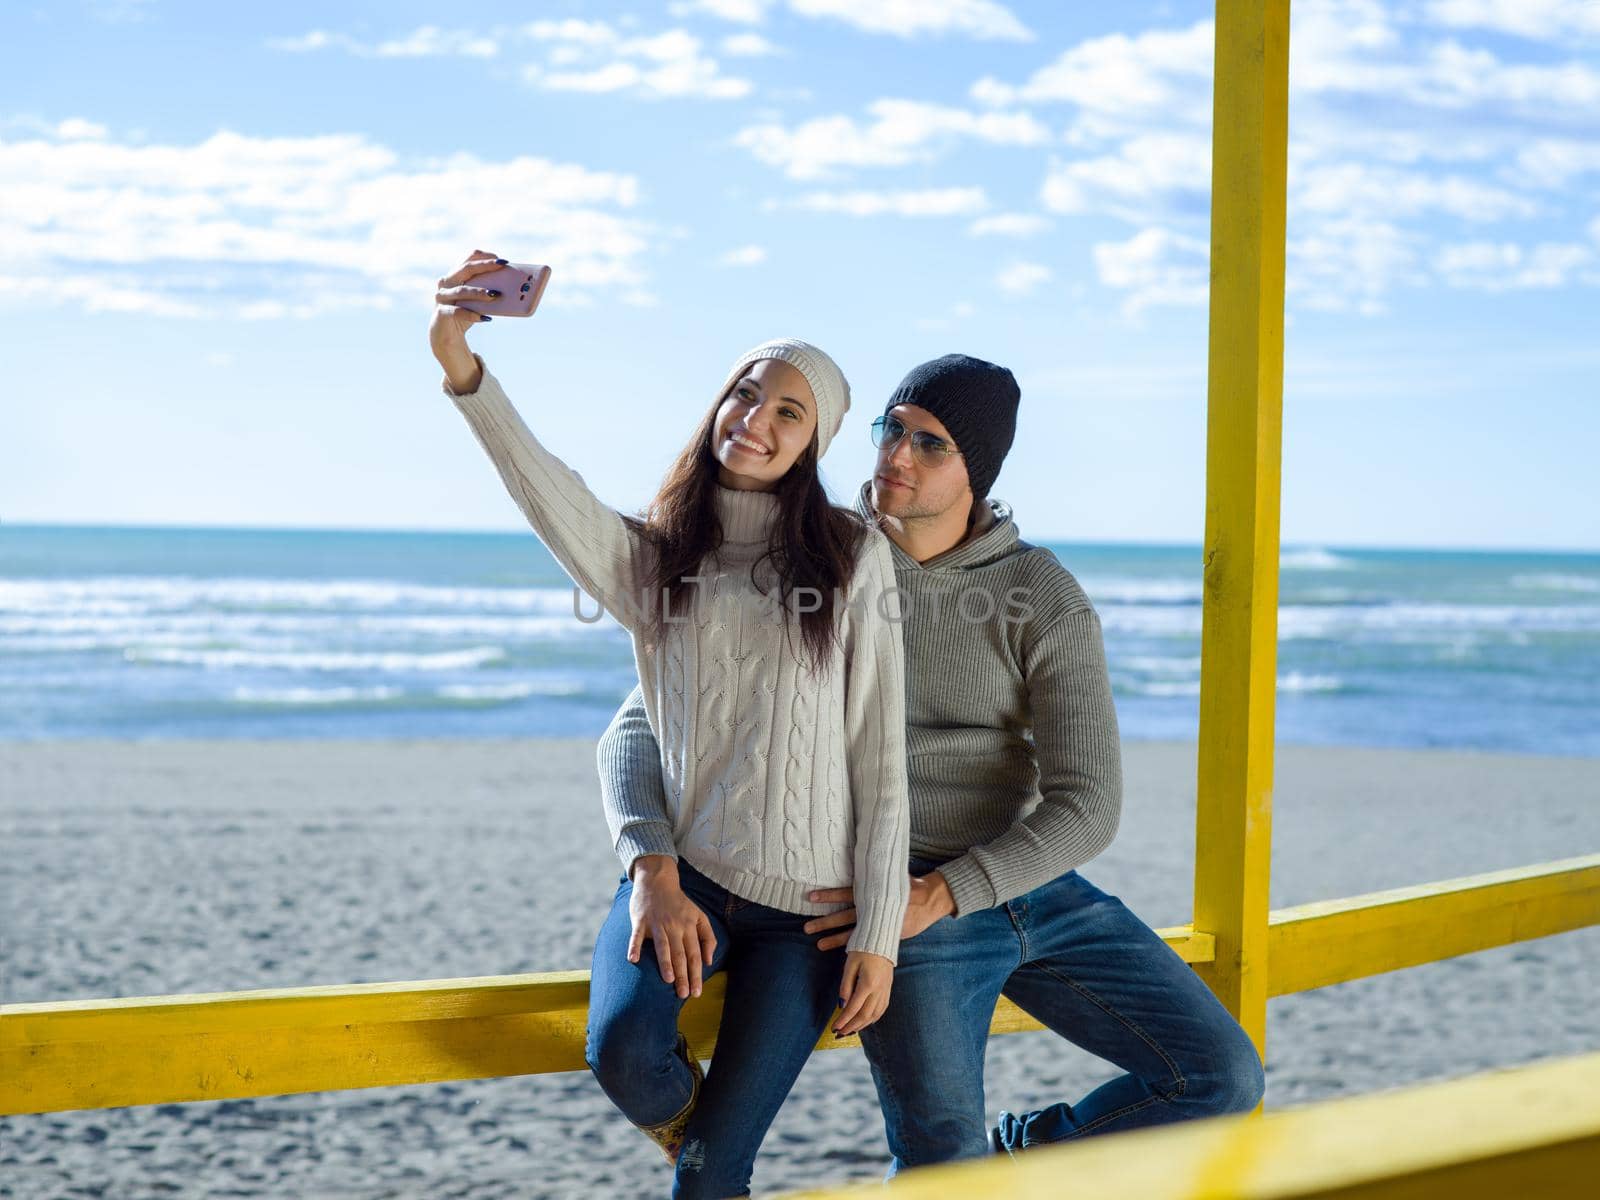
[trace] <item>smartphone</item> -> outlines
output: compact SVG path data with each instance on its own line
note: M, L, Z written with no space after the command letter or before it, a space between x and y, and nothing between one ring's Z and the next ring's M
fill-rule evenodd
M457 306L479 313L496 316L528 317L535 311L551 274L549 266L533 264L510 264L495 271L473 277L468 283L472 286L496 290L502 293L500 299L463 301Z

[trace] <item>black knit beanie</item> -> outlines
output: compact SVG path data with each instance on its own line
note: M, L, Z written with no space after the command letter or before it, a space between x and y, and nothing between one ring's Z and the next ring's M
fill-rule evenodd
M919 406L942 421L965 458L971 488L975 499L985 499L1013 442L1020 391L1013 374L1004 367L966 355L952 354L918 365L906 375L889 400L885 413L900 404Z

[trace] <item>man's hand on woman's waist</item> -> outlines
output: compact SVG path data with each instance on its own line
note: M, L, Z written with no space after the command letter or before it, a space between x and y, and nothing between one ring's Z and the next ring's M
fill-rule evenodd
M955 913L954 898L943 876L936 870L926 875L910 877L910 895L902 927L901 941L917 936L938 920ZM847 903L853 906L835 913L815 918L805 924L805 932L827 934L818 941L818 950L831 950L846 944L858 917L853 904L853 887L814 890L807 895L812 901L827 903Z

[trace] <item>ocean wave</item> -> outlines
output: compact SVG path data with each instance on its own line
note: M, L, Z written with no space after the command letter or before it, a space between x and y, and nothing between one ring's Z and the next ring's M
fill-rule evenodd
M1337 676L1308 674L1292 671L1277 678L1278 692L1294 693L1336 692L1344 689L1344 681ZM1123 687L1132 694L1159 697L1200 696L1200 680L1181 681L1161 680L1134 680L1124 682Z
M1308 547L1293 549L1284 549L1280 551L1280 569L1309 570L1337 570L1353 568L1357 565L1353 559L1337 555L1320 548Z
M1103 578L1080 576L1079 582L1095 604L1198 604L1203 597L1203 583L1198 580L1167 579Z
M176 576L101 576L95 577L0 579L0 611L48 614L69 610L78 615L113 615L152 612L174 612L197 608L247 610L332 610L343 611L419 609L511 611L570 617L574 608L572 587L519 588L426 585L376 579L308 580L241 577L203 578Z
M425 653L380 652L268 652L242 650L189 650L177 648L137 648L128 650L124 656L128 661L200 666L210 669L252 668L321 671L375 670L380 671L444 671L469 669L504 659L504 651L498 646L481 646L466 649Z
M1564 591L1584 593L1600 593L1600 577L1564 574L1560 573L1543 573L1545 574L1518 575L1511 578L1511 586L1521 589Z
M564 642L590 638L625 639L625 631L611 618L589 624L569 617L494 615L431 616L419 615L150 614L135 616L0 616L0 649L27 652L46 650L68 651L117 650L153 645L190 645L215 643L226 649L308 649L325 640L349 641L353 636L384 640L423 638L490 639L500 642Z
M1117 665L1125 669L1137 670L1150 672L1181 673L1190 673L1200 671L1202 659L1198 656L1188 657L1178 657L1129 655L1117 659Z
M1278 676L1277 687L1280 692L1333 692L1342 690L1344 686L1343 682L1338 676L1309 674L1293 671L1287 674Z
M567 680L523 681L510 683L445 685L435 690L435 694L441 698L466 702L501 702L522 699L537 695L544 696L566 696L581 695L585 690L583 683Z
M1504 605L1395 603L1367 605L1281 605L1278 614L1279 640L1368 636L1396 639L1404 635L1426 635L1452 631L1511 637L1521 634L1600 633L1600 605ZM1120 636L1175 638L1196 638L1201 634L1202 612L1198 609L1109 604L1097 607L1105 632Z
M324 688L302 687L274 689L241 687L233 689L231 697L234 702L247 705L298 707L322 707L340 705L367 704L397 699L404 694L403 689L386 686L370 687L338 687Z

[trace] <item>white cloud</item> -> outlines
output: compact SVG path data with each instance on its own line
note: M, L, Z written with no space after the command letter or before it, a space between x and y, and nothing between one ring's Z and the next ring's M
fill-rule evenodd
M1426 5L1426 17L1440 24L1458 28L1480 28L1536 40L1559 41L1577 37L1600 36L1600 7L1591 0L1433 0Z
M1092 253L1099 279L1106 286L1130 293L1122 306L1127 315L1135 315L1145 308L1157 305L1195 306L1205 304L1208 296L1208 273L1209 251L1207 243L1162 227L1154 226L1142 230L1125 242L1102 242L1093 246Z
M888 34L907 38L927 34L960 34L979 39L1029 41L1035 37L1009 9L993 0L789 0L789 7L798 14L811 17L830 17L847 23L865 32Z
M1458 175L1435 176L1349 161L1304 169L1291 184L1291 205L1301 213L1343 215L1358 213L1394 217L1439 212L1474 222L1491 222L1513 217L1530 217L1538 214L1538 205L1526 197Z
M50 299L84 308L195 317L225 311L246 318L304 315L353 307L424 306L434 281L476 244L549 262L557 269L550 300L556 303L637 290L653 230L630 212L639 200L635 177L527 156L492 161L461 153L445 158L409 158L360 135L270 138L221 131L197 143L137 144L101 137L0 140L0 242L14 274L53 279ZM516 206L482 205L482 195L515 195ZM527 244L528 229L539 230L536 244Z
M543 49L543 61L525 64L520 75L525 82L546 90L597 93L627 93L650 99L689 97L736 100L752 92L749 80L724 75L715 59L703 53L700 39L684 29L671 29L648 35L627 37L605 22L574 19L533 21L489 34L424 26L405 37L367 44L344 34L317 30L296 38L269 40L268 46L283 51L304 53L335 48L360 57L412 58L446 56L494 57L505 43L533 43Z
M974 315L977 310L973 304L964 301L953 304L944 316L919 318L916 323L919 329L932 332L948 331L956 328Z
M1385 311L1384 297L1399 285L1420 286L1428 281L1421 267L1419 249L1422 238L1384 219L1367 216L1338 216L1317 223L1304 235L1291 237L1287 243L1287 294L1309 308L1328 311L1356 311L1370 316Z
M909 38L924 35L963 35L982 40L1032 41L1034 36L1006 6L994 0L787 0L787 8L799 17L836 19L864 32ZM680 0L669 7L674 15L708 14L735 23L761 24L777 0Z
M713 99L738 99L752 92L752 84L746 79L722 75L718 62L702 53L700 39L684 30L676 29L653 35L617 40L582 40L581 45L599 50L585 70L555 70L532 64L524 68L523 79L546 90L600 93L625 92L648 98L699 97ZM553 66L566 67L583 60L576 50L580 39L567 38L566 52L557 55Z
M1450 286L1493 291L1560 288L1574 281L1581 269L1592 265L1597 260L1594 252L1586 246L1568 243L1543 243L1527 248L1514 243L1473 242L1443 246L1436 256L1434 265Z
M571 18L562 20L546 20L527 23L520 28L525 36L534 40L567 42L591 46L605 45L617 41L620 35L609 25L601 21L588 21Z
M1515 167L1504 172L1505 178L1547 189L1560 189L1574 178L1585 174L1600 173L1600 140L1584 141L1562 138L1542 138L1522 147L1516 154Z
M767 260L766 248L753 244L736 248L725 253L718 259L719 265L727 267L743 267L758 266Z
M978 218L968 229L969 234L976 237L999 236L1026 238L1047 232L1052 226L1049 220L1036 214L1016 213L1002 213Z
M1065 102L1075 104L1086 114L1094 114L1120 124L1143 117L1159 116L1169 121L1175 116L1192 120L1210 120L1209 104L1195 112L1195 96L1208 97L1215 33L1211 21L1202 21L1182 31L1150 31L1132 37L1120 34L1091 39L1074 46L1019 85L1008 85L987 76L971 87L972 96L981 103L998 106L1025 103Z
M968 187L904 191L815 192L803 194L789 201L789 206L809 211L841 214L860 217L887 215L919 217L968 216L988 208L987 196L981 187Z
M790 129L776 122L747 127L737 134L733 143L749 151L760 161L783 170L791 178L809 180L828 178L844 167L884 168L934 160L942 149L961 139L1016 146L1043 145L1050 140L1050 131L1026 112L978 112L912 100L880 99L867 106L871 121L864 124L849 116L837 115L812 119Z
M679 17L702 12L732 22L754 24L761 23L775 0L682 0L671 5L670 12Z
M436 26L422 26L405 36L376 43L364 43L344 34L318 30L295 38L274 38L267 41L268 48L287 52L304 53L330 49L339 49L356 56L382 58L456 56L488 58L497 56L498 46L493 38L463 30L446 30Z
M1008 264L999 271L995 278L995 285L1006 293L1016 296L1027 296L1053 278L1053 273L1049 267L1039 263L1018 261Z
M1165 209L1184 207L1203 214L1209 202L1211 155L1210 142L1203 136L1180 133L1152 133L1133 137L1121 143L1112 155L1052 163L1041 189L1041 202L1053 213L1111 212L1137 222Z
M743 33L726 36L720 43L720 48L723 53L733 57L771 57L784 53L779 47L761 35L754 33Z

